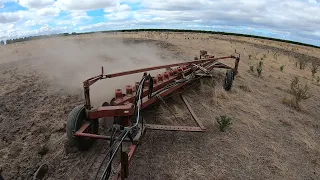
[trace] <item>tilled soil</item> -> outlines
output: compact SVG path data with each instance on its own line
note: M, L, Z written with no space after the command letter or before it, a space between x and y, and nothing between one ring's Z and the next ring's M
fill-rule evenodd
M156 34L151 37L143 35L123 33L124 44L144 44L134 51L148 51L150 60L155 55L159 61L155 64L181 61L181 59L193 59L200 49L207 49L211 55L231 55L236 48L241 54L239 73L230 92L225 92L222 87L224 71L216 71L214 78L205 78L190 85L180 91L188 100L195 112L207 128L206 132L196 133L184 132L152 131L148 130L141 140L131 166L129 179L320 179L320 121L320 87L312 77L309 69L300 70L295 67L295 57L285 50L281 51L278 45L276 50L272 44L267 44L238 39L235 43L232 38L205 37L200 34L170 34L168 39L161 39L161 35ZM2 59L0 66L0 125L1 134L0 143L0 172L5 179L31 179L40 165L45 164L49 166L44 179L93 179L109 143L105 141L97 141L93 148L85 152L79 152L68 143L65 132L66 120L69 112L78 105L83 104L83 93L81 88L67 87L59 82L64 78L59 74L68 75L67 81L78 82L77 77L54 68L64 68L49 62L48 67L38 67L46 54L41 54L40 44L45 44L52 49L52 38L33 42L28 42L1 47ZM166 104L160 102L153 105L143 112L147 123L182 125L196 125L177 93L165 100ZM287 90L293 76L299 76L302 82L308 83L312 97L301 103L302 110L298 111L281 103L281 99L288 95ZM219 131L215 118L221 115L232 117L232 124L224 133ZM249 72L249 65L256 65L261 57L265 57L262 78ZM116 63L115 57L125 56L125 52L121 55L99 54L101 50L92 52L110 63ZM77 36L76 40L93 49L92 40L85 36ZM127 59L139 62L140 56L128 52ZM317 54L319 50L310 49L308 55L319 60ZM79 62L77 67L85 74L87 63ZM107 87L97 86L99 91L114 91ZM306 48L296 47L298 52L302 55ZM98 33L99 43L107 40ZM285 71L280 73L279 66L285 64ZM273 51L278 51L280 57L274 58ZM103 48L109 48L106 44L99 45ZM140 80L138 76L132 82ZM291 45L285 44L282 46L291 47ZM72 57L69 53L64 56ZM247 58L251 53L252 59ZM57 63L64 63L57 59ZM55 72L54 76L48 76Z

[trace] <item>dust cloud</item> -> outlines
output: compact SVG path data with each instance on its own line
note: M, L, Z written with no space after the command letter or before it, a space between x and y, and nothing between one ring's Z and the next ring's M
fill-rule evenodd
M82 91L82 82L91 77L101 74L101 67L104 66L104 73L107 74L157 65L165 64L163 57L160 57L161 49L151 43L127 43L120 39L98 39L59 39L51 39L49 44L41 44L40 40L37 47L41 53L41 57L34 67L39 71L52 83L66 90L71 93ZM142 73L99 81L90 87L90 93L93 106L99 106L105 101L109 102L114 96L114 90L117 88L121 88L125 92L124 86L141 80ZM156 75L155 72L151 73Z

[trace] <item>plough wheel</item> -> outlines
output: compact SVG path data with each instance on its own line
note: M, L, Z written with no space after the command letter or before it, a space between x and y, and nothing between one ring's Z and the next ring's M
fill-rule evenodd
M82 105L75 107L70 113L68 117L66 129L67 132L68 140L80 150L88 150L94 144L95 140L96 139L91 139L91 138L74 136L74 133L78 130L79 130L82 125L86 122L86 113L85 109L83 105ZM83 132L94 134L98 134L99 124L98 120L97 119L92 121L92 124Z
M234 78L234 74L233 70L227 70L224 83L224 88L226 91L230 91L233 83Z

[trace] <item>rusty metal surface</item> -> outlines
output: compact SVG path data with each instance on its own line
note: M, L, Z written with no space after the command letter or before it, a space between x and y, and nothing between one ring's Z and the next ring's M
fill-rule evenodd
M130 148L128 155L128 159L129 167L131 166L131 162L133 158L135 152L137 148L137 146L139 143L139 141L141 137L144 133L145 132L145 128L141 127L141 128L138 133L134 139L134 141L135 143L130 145L129 150ZM122 176L122 172L121 163L120 163L116 171L117 172L113 178L111 179L115 180L119 180L123 179ZM130 175L130 172L129 173Z
M131 144L129 148L130 150L128 154L128 157L129 167L131 166L131 162L133 158L133 156L137 148L137 145L135 144ZM122 177L121 173L122 175L121 166L121 162L120 165L118 167L116 172L117 172L115 176L111 179L116 180L121 180L124 179L120 177Z
M90 126L90 123L87 123L83 124L81 128L76 132L75 131L74 136L78 136L92 138L97 139L110 140L111 138L111 136L107 135L101 135L88 133L84 133L85 129L89 126ZM142 135L144 130L140 129L139 130L135 136L134 136L133 140L135 143L139 142L140 139ZM126 142L130 142L132 141L128 138L125 138L124 141Z
M180 83L182 84L179 84L171 88L164 91L159 94L160 97L164 97L172 93L185 85L185 83ZM157 101L158 99L157 97L153 97L149 99L148 97L144 97L142 100L141 110L142 109L143 109Z
M168 84L172 82L179 77L177 76L173 76L169 77L169 79L163 80L164 81L157 84L153 87L153 92L158 90L164 87ZM136 96L132 96L128 95L130 96L125 96L121 99L117 99L114 101L114 105L120 105L124 103L125 102L130 102L132 103L135 97ZM142 97L148 96L146 95L150 92L149 91L148 89L144 89L144 91L142 95L144 96Z
M100 135L96 134L86 133L77 132L73 135L76 136L85 137L95 139L99 139L110 140L110 136Z
M86 121L80 128L77 132L82 133L90 126L92 122L90 122Z
M171 64L167 65L157 66L146 68L122 72L110 74L104 74L104 70L102 66L100 75L90 78L83 82L84 91L85 97L85 102L86 100L85 107L88 110L92 109L91 108L90 95L90 91L89 87L96 82L103 79L110 78L127 75L144 72L160 69L162 69L174 67L178 66L177 68L173 70L175 78L173 79L177 79L179 77L180 73L187 73L191 70L190 66L193 64L201 64L205 66L211 63L216 62L219 60L228 59L234 59L236 60L234 68L232 68L224 64L219 65L213 65L207 70L211 70L214 68L218 68L235 69L234 70L236 74L238 70L238 65L240 58L240 54L239 57L231 56L212 58L214 56L208 56L209 58L195 61L191 61L180 63ZM129 95L122 98L116 99L115 104L113 105L118 105L123 104L127 102L133 102L134 98L134 97ZM166 85L166 84L171 83L169 81L165 82L159 83L159 85L155 84L154 92L155 91L156 91L162 88ZM143 92L143 97L147 95L149 91L145 90L147 91ZM170 81L172 82L173 80Z
M203 132L206 131L200 128L201 127L189 126L175 126L163 125L147 124L145 125L147 129L158 130L176 131L180 131L193 132Z
M234 56L225 56L227 57L211 58L203 59L195 61L191 61L180 63L171 64L167 65L157 66L146 68L122 72L117 73L109 74L104 75L103 67L101 74L97 76L95 76L84 81L83 84L84 87L88 87L90 86L99 80L108 78L112 78L120 76L128 75L138 73L155 70L168 68L178 66L188 66L192 64L208 63L213 62L218 60L229 59L236 59L236 57Z
M191 114L193 118L197 123L202 130L206 130L205 126L203 125L201 121L196 115L192 109L190 105L185 97L186 96L181 95L182 100L183 100L187 107L187 108Z
M168 68L177 66L181 66L195 64L207 62L220 60L225 59L229 59L234 57L232 56L228 56L226 57L212 58L204 59L196 61L190 61L182 63L178 63L167 65L158 66L147 68L145 68L134 70L123 72L111 74L104 75L107 77L105 78L111 78L126 75L138 73L149 71L160 69Z
M134 108L133 104L129 103L129 104L118 106L110 106L100 107L97 109L89 111L87 111L88 119L94 119L106 117L123 116L130 116L134 114Z
M146 68L110 74L104 74L104 70L102 66L101 74L88 79L83 82L87 119L78 131L74 132L74 136L84 137L98 139L111 140L110 136L88 133L87 130L90 126L93 120L100 118L117 116L123 118L120 122L114 122L124 127L130 127L131 122L130 118L134 115L135 111L146 108L157 101L178 90L185 85L195 79L195 74L201 72L201 70L207 74L210 74L208 72L215 68L233 69L237 73L240 57L231 56L215 58L212 56L207 55L205 59L198 60ZM135 99L135 91L140 82L134 84L125 86L125 95L120 88L115 91L115 97L110 106L100 107L96 109L92 109L90 99L90 91L89 87L96 82L103 79L111 78L138 73L144 73L148 71L158 70L159 69L167 69L167 71L154 77L148 76L149 80L145 81L146 76L143 77L144 89L142 90L141 85L138 92L143 92L138 95L141 97L141 106L135 107L136 102ZM197 132L202 132L207 131L205 127L192 109L186 98L182 94L181 97L186 105L188 110L198 125L198 127L194 126L172 126L168 125L146 124L139 131L135 136L133 140L131 136L121 138L121 141L131 141L130 150L128 154L128 161L123 161L130 166L134 154L137 148L137 145L145 129L174 131ZM120 164L116 171L118 172L112 179L124 179L124 169ZM234 68L217 61L223 59L235 59L235 64ZM153 86L148 87L147 83L153 84ZM119 146L117 146L118 151Z

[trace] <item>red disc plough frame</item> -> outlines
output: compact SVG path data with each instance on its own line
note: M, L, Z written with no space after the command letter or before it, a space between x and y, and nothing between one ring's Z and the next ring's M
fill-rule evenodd
M69 140L80 150L84 150L88 149L92 146L95 139L101 139L110 140L110 146L103 162L106 166L102 171L103 172L99 179L107 179L111 176L111 164L117 151L121 148L121 162L117 170L119 172L113 175L113 179L125 179L128 175L128 169L134 153L137 147L137 143L146 129L160 130L181 131L201 132L206 130L204 126L193 111L183 95L182 98L198 126L173 126L150 124L145 124L140 111L159 100L161 100L170 94L178 90L187 84L205 75L208 75L215 68L221 68L228 69L225 77L224 86L225 90L230 90L232 85L233 80L238 71L238 66L240 59L240 55L215 58L212 56L205 55L206 59L197 60L147 68L111 74L104 74L103 66L101 75L90 78L83 83L85 99L85 105L79 106L72 110L69 116L67 126L67 132ZM90 100L90 86L100 80L133 74L143 73L142 80L132 85L127 85L124 94L121 89L115 89L115 97L110 103L106 103L101 107L92 107ZM112 131L111 136L103 135L98 134L99 122L102 118L105 120L113 121ZM235 65L233 68L218 61L226 59L235 59ZM122 150L122 141L131 141L129 153ZM160 69L166 69L166 71L153 77L145 72L147 72ZM101 165L98 171L99 173L102 167ZM96 180L100 174L97 173Z

